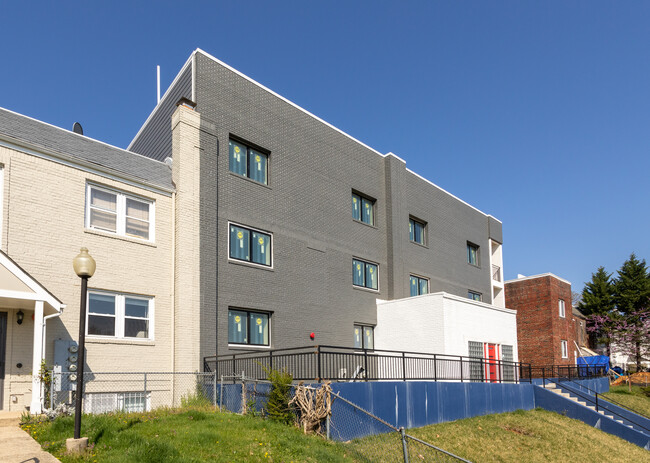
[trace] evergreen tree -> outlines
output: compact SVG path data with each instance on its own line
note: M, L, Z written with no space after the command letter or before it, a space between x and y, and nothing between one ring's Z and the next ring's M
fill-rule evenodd
M631 254L629 259L626 261L618 272L618 278L615 282L614 287L614 301L619 312L626 315L645 310L649 308L650 304L650 280L645 260L640 261L636 258L635 254Z
M592 273L592 278L590 282L586 283L582 293L581 301L578 306L585 316L596 315L603 315L611 313L614 309L614 286L611 277L612 274L606 272L604 266L598 268L596 273Z
M629 333L634 332L638 334L632 337L634 341L631 353L636 359L637 372L641 367L643 343L643 335L638 335L643 332L644 320L648 317L650 310L650 278L645 260L639 261L633 253L630 258L626 261L618 272L618 278L614 285L614 300L618 311L622 314L626 324L626 328L620 331Z

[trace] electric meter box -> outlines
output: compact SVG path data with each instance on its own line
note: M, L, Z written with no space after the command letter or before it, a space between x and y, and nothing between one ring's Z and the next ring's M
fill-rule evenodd
M75 390L76 373L78 369L78 361L79 355L77 342L58 339L54 341L54 366L60 366L61 378L57 378L57 389L62 390ZM56 371L59 371L57 367Z

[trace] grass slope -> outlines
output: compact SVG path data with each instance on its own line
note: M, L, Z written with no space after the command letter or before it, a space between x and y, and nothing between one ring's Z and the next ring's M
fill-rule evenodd
M644 394L639 386L632 386L632 392L629 392L628 385L623 385L621 386L611 386L609 392L601 395L606 399L610 398L628 408L650 417L650 398Z
M65 439L73 435L73 418L65 417L49 422L22 426L48 450L64 462L90 461L95 462L269 462L362 462L373 461L400 462L402 458L401 442L397 434L375 436L347 443L328 442L319 437L303 435L298 429L253 417L214 412L207 410L162 410L144 414L84 416L82 434L89 437L92 447L87 455L77 458L65 455ZM409 430L408 433L474 462L614 462L650 461L650 453L634 445L561 415L541 410L533 410L485 416ZM409 446L411 461L432 461L434 454L424 446L414 443Z

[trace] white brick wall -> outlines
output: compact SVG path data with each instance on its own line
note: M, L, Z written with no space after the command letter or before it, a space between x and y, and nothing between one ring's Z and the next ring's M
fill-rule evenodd
M513 346L516 360L517 350L516 311L497 307L444 293L434 293L426 295L390 301L377 300L377 325L375 329L375 347L379 349L468 356L468 341L486 342Z

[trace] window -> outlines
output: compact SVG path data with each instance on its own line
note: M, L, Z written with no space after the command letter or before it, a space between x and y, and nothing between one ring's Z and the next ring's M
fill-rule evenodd
M229 309L228 314L229 337L227 341L231 344L237 344L269 346L269 321L270 315L266 313L253 312L237 309Z
M272 250L271 245L271 234L230 223L229 226L230 230L229 237L229 254L230 258L238 260L271 267L272 262L271 257Z
M88 295L87 335L131 339L153 339L153 299L141 296L135 296L116 293L90 291Z
M482 294L478 292L470 290L468 290L468 298L475 301L482 301Z
M565 318L565 301L561 299L559 299L559 317L564 318Z
M568 358L568 347L567 342L566 340L562 340L561 343L561 352L562 358Z
M479 266L479 246L471 243L467 241L467 259L468 263L477 266Z
M374 207L375 201L369 198L363 196L354 192L352 194L352 215L354 220L363 222L370 225L374 225Z
M410 296L416 296L426 294L428 294L429 290L429 281L428 279L412 275L410 275Z
M229 140L229 165L230 171L239 175L246 177L263 184L268 184L268 154L237 141Z
M144 412L151 409L150 404L150 392L139 391L137 392L97 393L85 393L83 403L84 413L88 413L97 414L115 412L124 412L128 413L139 412Z
M354 325L354 347L360 349L374 349L374 327L370 326Z
M356 259L353 259L353 285L356 286L377 290L378 288L378 265Z
M423 245L425 245L425 232L426 224L410 217L409 222L409 237L410 241Z
M515 365L511 362L514 362L513 347L512 345L501 345L502 352L503 370L503 381L507 382L511 382L515 381Z
M87 193L86 228L99 230L123 236L128 236L146 240L153 241L153 208L154 202L135 197L116 190L112 190L88 184Z

